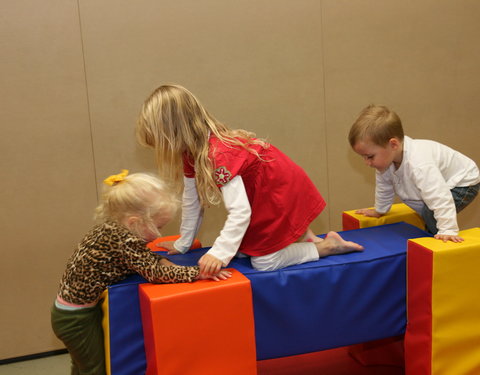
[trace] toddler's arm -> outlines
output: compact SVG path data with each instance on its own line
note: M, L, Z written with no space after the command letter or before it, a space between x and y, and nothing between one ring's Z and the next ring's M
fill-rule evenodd
M224 270L219 270L208 275L200 275L200 270L199 266L181 266L175 264L160 254L153 252L147 247L145 241L135 236L126 239L118 251L116 258L123 268L138 273L148 281L152 283L175 283L190 282L201 279L211 279L216 281L223 280L231 276L231 272Z
M210 275L199 274L197 278L198 280L211 279L215 281L225 280L231 277L232 276L231 272L224 269L222 271L221 269L218 273Z
M163 258L160 260L160 264L166 266L171 266L176 265L168 259L167 258Z
M376 170L375 200L375 211L379 214L386 214L390 209L394 201L395 193L393 184L392 177L388 172L383 173L383 174ZM380 217L378 216L372 216L375 217Z

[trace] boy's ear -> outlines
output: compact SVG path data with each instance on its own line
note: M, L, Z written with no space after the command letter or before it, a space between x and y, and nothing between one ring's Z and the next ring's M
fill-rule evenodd
M394 149L396 149L400 147L401 146L401 142L398 138L394 137L389 140L389 145Z

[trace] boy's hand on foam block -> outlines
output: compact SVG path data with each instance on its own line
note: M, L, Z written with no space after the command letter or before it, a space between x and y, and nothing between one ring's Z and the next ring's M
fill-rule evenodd
M363 208L365 209L360 209L355 211L356 214L360 214L369 217L373 217L378 218L384 215L380 213L378 213L375 209L367 208Z
M457 235L447 235L437 234L433 236L435 237L435 238L443 241L444 242L448 242L449 240L456 243L463 242L464 240L463 238Z

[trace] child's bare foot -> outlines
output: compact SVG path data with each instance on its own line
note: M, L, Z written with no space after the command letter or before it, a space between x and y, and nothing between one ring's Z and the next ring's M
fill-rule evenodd
M316 236L310 228L308 228L308 229L301 240L298 241L301 242L312 242L317 243L323 241L323 239Z
M326 236L324 240L315 244L319 253L319 256L322 257L330 255L342 254L357 251L363 251L364 247L354 242L344 240L338 233L331 231Z

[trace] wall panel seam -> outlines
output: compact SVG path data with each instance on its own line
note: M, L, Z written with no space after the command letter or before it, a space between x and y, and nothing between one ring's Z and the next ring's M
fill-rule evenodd
M83 71L85 83L85 88L88 118L90 134L90 143L92 155L92 166L94 174L94 180L96 195L98 204L99 198L99 193L97 183L98 175L97 177L96 163L94 142L92 121L89 90L86 63L84 41L82 23L81 11L80 4L80 0L77 0L77 7L79 28L81 48L82 59L83 65Z
M323 108L324 128L324 132L325 148L324 152L326 171L327 186L326 197L326 201L329 202L330 200L330 184L329 161L329 154L327 136L328 136L327 125L327 105L326 94L327 96L326 87L325 60L324 39L324 30L323 13L324 1L320 0L320 30L321 58L322 79L323 99ZM332 218L331 205L327 203L328 223L328 228L332 228Z

